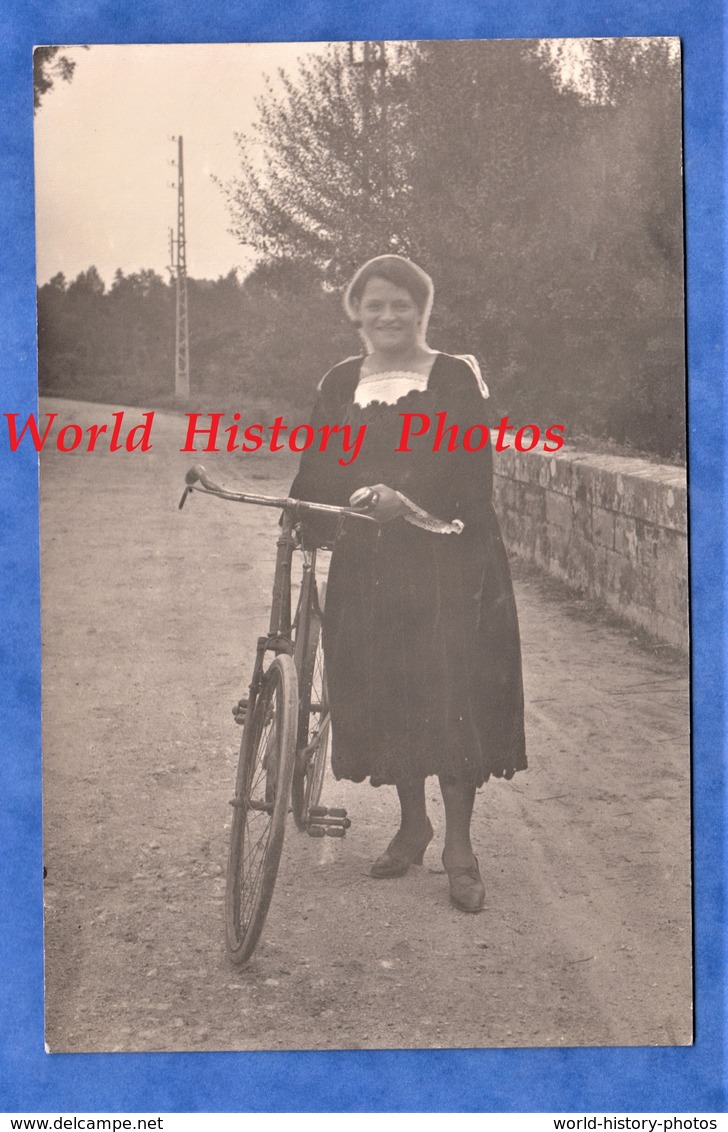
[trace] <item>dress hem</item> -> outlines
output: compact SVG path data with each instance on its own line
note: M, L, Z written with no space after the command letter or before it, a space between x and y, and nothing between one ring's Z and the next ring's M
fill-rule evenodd
M443 775L454 781L460 781L464 784L479 788L486 784L492 777L508 781L513 778L515 774L529 769L525 749L513 761L509 760L507 764L497 768L492 768L483 774L475 777L454 777L452 772L444 769L427 769L423 775L412 776L407 778L400 777L396 779L387 777L380 777L367 773L356 775L344 773L338 773L332 768L333 775L336 781L350 781L358 784L369 780L370 786L377 787L387 785L392 786Z

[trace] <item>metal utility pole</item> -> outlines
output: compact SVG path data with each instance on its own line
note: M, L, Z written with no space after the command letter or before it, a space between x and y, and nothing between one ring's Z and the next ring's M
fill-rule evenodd
M178 147L177 160L170 163L177 166L177 234L175 239L174 231L170 227L170 271L175 280L176 288L175 374L175 395L178 400L186 401L190 396L188 311L187 290L185 220L183 151L183 137L172 138L177 142Z
M349 41L349 62L352 67L360 67L363 73L362 96L363 167L365 188L379 190L383 199L387 198L389 191L388 183L389 179L387 143L386 72L387 65L385 41L365 41L359 45ZM381 150L381 164L379 184L371 184L371 166L367 156L376 140L371 135L372 126L378 127ZM361 47L361 55L357 58L357 47Z

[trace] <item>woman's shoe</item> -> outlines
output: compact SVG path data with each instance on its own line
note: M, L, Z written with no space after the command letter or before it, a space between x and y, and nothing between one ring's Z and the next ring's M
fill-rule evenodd
M388 878L404 875L412 864L422 864L425 851L435 833L428 818L425 837L418 843L407 842L399 832L390 843L385 852L381 854L373 864L370 871L372 876L379 878Z
M485 890L479 870L477 858L473 858L475 864L465 867L461 866L447 867L443 853L442 859L443 865L448 876L450 889L450 900L453 905L462 911L476 913L482 910L485 900Z

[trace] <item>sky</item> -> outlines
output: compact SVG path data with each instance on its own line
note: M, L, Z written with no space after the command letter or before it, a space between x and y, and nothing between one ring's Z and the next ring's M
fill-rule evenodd
M247 272L256 261L250 250L243 247L228 233L229 219L222 194L212 177L233 177L239 164L234 132L247 132L256 116L255 99L263 92L266 73L274 79L279 67L294 72L300 55L325 50L322 44L94 45L88 50L71 49L77 66L71 83L57 82L44 98L35 120L37 268L39 285L61 271L69 281L93 264L109 286L118 267L126 274L149 267L164 275L169 261L169 227L176 225L176 169L168 163L177 156L173 134L184 138L187 268L191 277L214 279L238 267Z

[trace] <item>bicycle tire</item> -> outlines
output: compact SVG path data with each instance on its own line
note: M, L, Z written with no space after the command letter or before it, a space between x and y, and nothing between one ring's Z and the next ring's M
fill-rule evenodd
M329 709L321 635L322 622L319 603L317 599L311 603L307 639L297 651L297 668L299 680L299 707L296 764L294 769L292 787L292 806L295 823L300 830L307 830L310 818L310 810L319 804L325 777L331 736Z
M264 675L260 689L244 726L236 783L226 885L225 916L228 955L235 965L242 966L250 959L260 936L273 894L284 838L295 756L298 706L297 675L293 659L284 653L274 659Z

